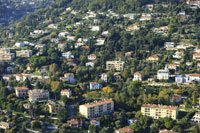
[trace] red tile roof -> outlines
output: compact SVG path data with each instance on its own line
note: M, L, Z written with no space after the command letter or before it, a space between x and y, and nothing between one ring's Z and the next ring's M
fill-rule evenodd
M118 129L117 131L121 132L125 133L123 132L128 133L133 133L135 131L130 128L126 127L124 128Z
M84 106L91 107L97 106L105 104L112 103L114 101L112 99L108 99L108 100L99 101L90 103L84 104Z
M196 77L200 77L200 74L196 73L192 73L194 74L189 74L189 76Z
M26 87L16 87L15 90L19 90L17 91L22 90L28 90L28 88Z
M142 107L154 108L165 109L175 110L179 108L176 106L169 106L163 105L149 104L143 104Z

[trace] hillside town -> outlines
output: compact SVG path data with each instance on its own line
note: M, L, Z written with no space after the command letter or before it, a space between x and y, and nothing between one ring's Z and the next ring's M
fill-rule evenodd
M58 2L54 5L34 12L27 15L24 19L11 25L7 28L0 29L0 132L20 133L21 132L42 132L51 133L70 132L74 133L78 132L101 133L139 133L144 132L157 133L200 132L200 56L200 1L184 1L184 3L178 3L168 2L147 4L143 5L140 12L135 12L121 13L111 9L105 10L99 10L98 7L93 5L94 10L76 8L76 3L64 4Z

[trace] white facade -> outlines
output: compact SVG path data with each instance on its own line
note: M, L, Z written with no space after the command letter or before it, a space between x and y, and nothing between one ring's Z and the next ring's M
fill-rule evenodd
M100 31L100 27L98 26L92 26L91 29L91 31L97 32Z
M28 88L26 87L16 87L15 90L16 96L19 97L23 97L28 96Z
M29 100L30 102L34 102L38 101L39 102L43 102L49 100L49 92L47 90L39 89L35 89L33 90L29 90L28 95L29 96Z
M94 67L95 63L96 62L94 62L90 61L92 62L87 62L86 65L86 67Z
M101 80L105 82L109 81L108 80L108 76L107 73L102 73L101 76Z
M200 123L200 112L196 112L194 116L192 117L191 121L198 123Z
M61 96L67 96L69 98L72 94L71 90L69 89L65 89L61 91Z
M24 47L25 45L25 43L23 42L16 42L15 45L17 47Z
M92 54L88 55L88 60L93 61L91 60L96 60L96 55L95 54Z
M166 69L162 69L158 70L157 75L157 79L162 80L160 79L168 80L169 78L169 72L168 68L164 68Z
M62 57L67 58L65 59L74 58L74 56L71 51L67 51L69 52L62 53Z
M70 33L68 32L60 32L58 36L61 37L67 37L65 36L70 35Z
M133 81L142 81L142 76L140 72L136 72L135 74L134 72L134 76Z
M90 90L96 90L101 89L102 85L96 82L90 82Z
M195 81L200 82L200 74L195 73L194 74L190 74L188 75L189 77L190 82L191 81Z
M32 50L19 50L21 51L16 51L16 57L22 57L27 58L32 56Z

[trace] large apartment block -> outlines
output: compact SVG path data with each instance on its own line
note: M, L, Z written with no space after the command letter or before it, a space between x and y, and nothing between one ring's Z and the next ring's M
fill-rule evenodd
M35 89L33 90L29 90L28 95L29 97L29 101L32 102L36 102L36 101L40 102L47 101L49 98L49 92L47 90L39 89Z
M16 57L22 57L27 58L31 56L32 56L32 50L19 50L21 51L16 51Z
M114 68L115 69L118 71L123 71L124 70L125 62L123 61L107 61L106 64L106 70L110 70Z
M0 62L7 62L11 61L15 58L15 54L10 52L10 49L4 48L0 48Z
M88 118L94 118L102 115L103 114L108 114L113 112L114 110L114 103L112 99L107 99L109 100L96 101L92 103L89 103L82 105L79 106L79 113L85 117Z
M167 117L169 117L175 120L176 118L177 120L178 114L178 107L176 106L169 106L163 105L147 104L143 104L141 108L141 112L142 114L151 118L156 119Z

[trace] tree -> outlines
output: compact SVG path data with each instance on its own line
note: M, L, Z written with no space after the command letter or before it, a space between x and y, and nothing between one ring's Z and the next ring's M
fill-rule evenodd
M7 88L3 87L1 87L0 90L0 97L5 98L8 96L9 92Z
M89 128L89 133L98 133L98 129L97 125L90 125Z
M28 78L27 77L23 83L23 87L24 86L30 89L32 88L32 86Z
M67 109L61 106L60 105L57 112L57 116L61 122L66 122L67 118Z
M41 127L41 126L40 122L36 121L34 122L32 122L31 125L31 129L40 129Z
M51 84L51 90L54 92L58 93L63 89L63 85L62 82L58 81L52 81Z

